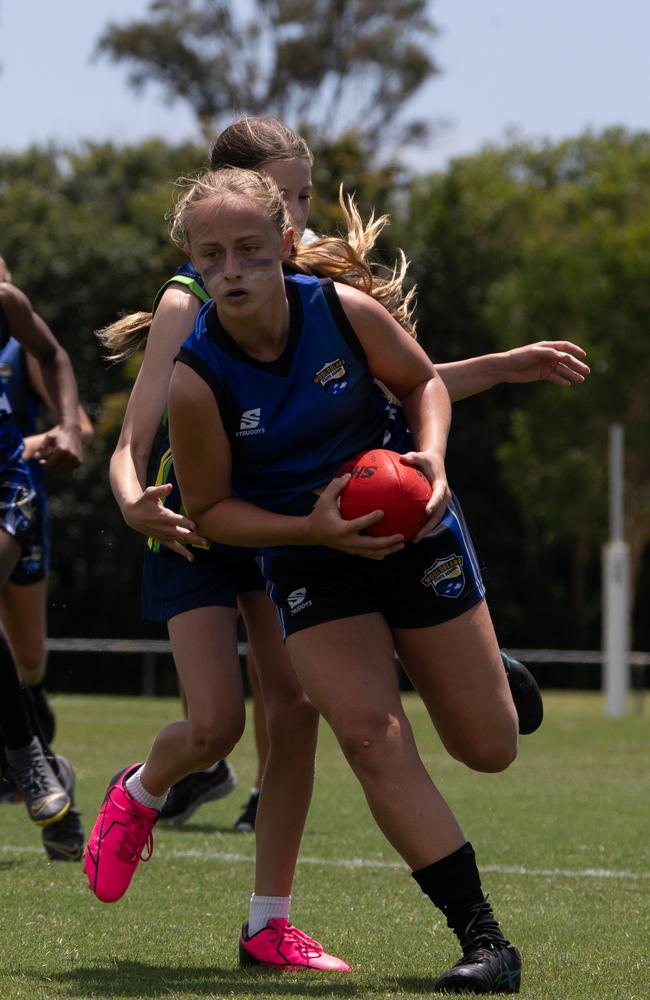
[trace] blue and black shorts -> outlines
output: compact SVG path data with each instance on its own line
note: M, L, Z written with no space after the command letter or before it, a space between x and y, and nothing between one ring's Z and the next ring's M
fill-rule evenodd
M212 545L210 549L193 549L194 561L190 562L170 549L160 546L158 551L154 551L148 546L145 551L142 585L142 611L146 620L167 621L177 615L197 608L214 606L235 608L239 594L252 591L265 591L265 582L257 562L255 549Z
M46 579L49 574L50 562L49 517L47 498L45 493L42 489L36 488L34 504L35 508L31 547L22 555L10 577L10 582L22 586L26 586Z
M477 555L459 504L452 498L441 521L427 537L417 544L407 544L402 550L379 561L356 556L338 555L318 559L280 555L264 556L263 570L268 583L268 591L277 609L284 638L308 627L339 619L371 613L380 613L391 628L420 628L434 626L457 617L482 600L485 592Z
M42 513L36 489L27 463L15 454L5 460L0 476L0 529L13 537L23 550L23 555L14 573L18 572L20 564L25 560L25 567L35 573L41 562L42 554L39 550L39 540L42 535ZM42 577L32 576L31 582Z

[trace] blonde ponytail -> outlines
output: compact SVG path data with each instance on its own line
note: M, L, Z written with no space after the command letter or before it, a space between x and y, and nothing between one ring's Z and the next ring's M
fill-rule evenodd
M151 312L136 312L122 317L118 320L106 327L95 332L102 346L107 350L106 359L115 362L126 360L138 351L146 341L153 316Z

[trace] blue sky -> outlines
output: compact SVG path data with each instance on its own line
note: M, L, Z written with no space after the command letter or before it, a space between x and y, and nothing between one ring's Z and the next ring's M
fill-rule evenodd
M430 13L442 31L432 51L443 72L423 88L411 109L422 117L450 122L426 148L410 155L413 163L422 170L442 167L451 156L475 151L486 142L503 140L507 130L514 129L523 136L561 138L591 127L597 129L617 123L638 130L650 129L650 60L646 52L650 29L650 4L645 0L546 0L543 4L529 0L433 0ZM143 14L148 0L26 0L0 0L0 97L3 109L1 148L14 150L51 140L68 145L86 139L131 142L156 134L172 141L197 136L192 115L182 104L165 105L157 88L149 88L143 97L136 97L126 85L126 68L92 56L95 41L108 20L125 21Z

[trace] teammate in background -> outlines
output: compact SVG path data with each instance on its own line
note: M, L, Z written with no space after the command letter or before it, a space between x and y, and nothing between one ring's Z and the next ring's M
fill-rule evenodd
M400 294L404 269L381 282L352 248L337 239L297 248L283 196L272 179L250 171L212 171L196 181L176 208L173 231L200 272L213 301L203 307L171 377L169 404L171 445L183 501L201 534L218 544L262 548L264 568L294 668L310 700L331 725L365 793L375 821L456 933L464 954L458 963L435 981L434 990L478 993L519 992L521 957L502 932L482 891L473 850L422 764L400 700L394 661L394 648L421 695L450 754L479 770L501 771L511 763L517 751L517 716L488 612L477 559L458 504L447 487L444 458L451 409L449 395L432 362L411 337L409 298ZM398 534L381 539L359 533L382 516L380 511L349 522L341 520L336 500L348 478L332 479L340 465L362 450L389 445L423 470L433 485L427 523L410 546ZM436 589L435 566L452 556L463 570L455 590ZM245 923L240 940L241 961L256 965L255 934ZM402 406L390 419L377 381L388 387ZM305 276L313 272L349 279L350 285ZM285 275L284 264L304 273ZM253 434L246 414L257 416Z
M20 681L11 649L5 635L0 632L0 733L2 748L2 768L17 785L31 819L44 828L43 839L48 855L55 859L80 859L83 836L74 804L74 772L64 757L52 754L45 740L41 738L31 696ZM27 297L12 284L5 263L1 260L0 303L0 347L4 348L12 336L35 358L40 366L44 385L58 419L43 450L43 460L47 467L63 472L70 472L81 463L82 448L76 383L69 357L41 318L35 314ZM6 364L0 367L0 486L0 590L4 590L20 561L38 559L38 543L42 536L41 511L37 501L37 491L28 466L23 457L24 440L12 417L8 386L10 367Z
M271 747L264 774L264 800L257 815L255 892L250 902L249 921L258 932L255 947L256 958L271 965L346 971L348 965L325 952L320 944L289 923L290 894L299 846L312 791L318 717L299 684L283 644L274 611L252 551L208 546L182 511L168 446L163 445L156 485L146 487L147 460L165 410L174 356L190 331L199 308L207 296L193 269L182 269L164 288L152 320L149 314L121 320L102 335L113 356L126 355L148 333L144 358L132 392L110 471L112 487L126 522L148 538L143 579L143 610L146 617L166 621L182 691L188 703L187 718L160 731L144 765L131 765L112 782L85 851L85 867L92 891L105 903L118 899L125 893L163 807L171 787L175 816L179 815L178 788L201 796L210 779L209 767L218 768L244 730L245 704L237 645L237 617L241 611L260 676ZM258 162L290 188L287 196L297 206L296 225L308 214L311 155L303 139L278 124L263 132L255 150L265 149ZM235 153L242 136L226 130L215 144L213 155Z
M47 457L55 441L57 426L40 431L38 427L44 411L52 413L53 407L38 364L32 356L26 353L18 341L12 337L0 352L0 369L7 373L6 390L11 404L13 419L24 438L23 459L28 462L36 494L41 532L31 552L22 557L5 588L0 593L0 617L14 654L19 674L30 689L38 721L45 740L49 744L54 740L55 719L45 686L46 663L47 603L50 545L48 508L45 487ZM84 409L79 406L79 417L82 445L87 446L93 438L93 427Z

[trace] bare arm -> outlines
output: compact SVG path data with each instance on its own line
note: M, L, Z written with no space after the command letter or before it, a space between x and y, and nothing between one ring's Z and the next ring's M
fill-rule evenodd
M450 363L436 365L437 371L447 387L451 400L458 401L491 388L499 383L524 383L546 380L559 386L581 385L591 370L582 360L585 356L584 349L568 341L543 341L500 353L492 354Z
M22 456L27 460L38 459L45 462L56 441L56 433L60 430L60 425L55 425L45 431L25 438L25 448ZM26 353L26 359L27 375L30 385L43 402L50 414L55 414L55 409L44 382L40 364L31 354ZM94 429L91 421L83 406L79 405L78 412L81 440L84 447L89 444L94 435Z
M167 404L167 399L174 358L183 342L191 331L201 304L191 292L180 286L170 286L164 293L151 325L143 362L131 393L119 438L110 463L110 482L116 500L127 524L144 535L154 537L189 560L193 558L191 552L185 547L187 543L203 543L204 539L196 534L193 521L164 507L160 501L172 491L169 485L146 487L147 466L153 443Z
M47 460L48 467L63 471L69 471L81 464L82 450L78 412L79 405L76 382L69 356L56 339L45 322L33 310L28 298L17 287L4 283L0 287L0 299L12 334L26 350L37 359L41 367L44 382L58 420L55 446L51 450Z

